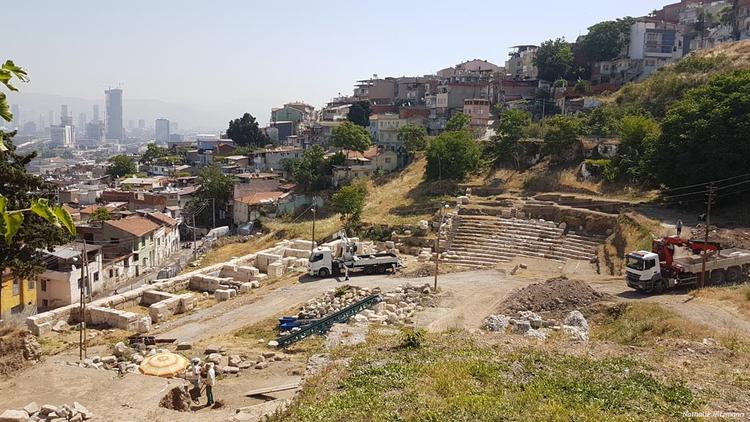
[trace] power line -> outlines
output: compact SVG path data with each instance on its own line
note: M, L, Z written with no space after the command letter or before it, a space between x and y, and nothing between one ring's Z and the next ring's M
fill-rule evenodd
M715 183L713 184L729 181L738 179L746 177L750 177L750 173L745 174L741 175L719 180L706 182L697 184L672 188L664 190L663 192L669 192L681 190L698 187L702 187L707 188L711 183ZM706 190L704 193L708 191Z

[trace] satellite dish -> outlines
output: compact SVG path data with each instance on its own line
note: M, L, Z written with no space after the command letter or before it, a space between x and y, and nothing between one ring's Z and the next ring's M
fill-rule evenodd
M260 213L256 210L254 210L250 212L249 217L249 221L254 221L258 219L260 215Z

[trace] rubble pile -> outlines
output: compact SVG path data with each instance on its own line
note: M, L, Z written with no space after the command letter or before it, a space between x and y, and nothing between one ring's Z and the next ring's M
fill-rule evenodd
M67 363L68 365L100 370L112 370L121 374L128 373L137 373L139 366L145 357L152 356L158 353L167 351L162 349L158 349L154 346L147 346L140 344L136 345L136 348L130 347L126 345L122 342L118 342L114 347L111 355L99 356L94 356L87 358L80 362L71 361Z
M502 302L499 308L499 313L511 315L524 311L542 312L561 317L570 310L583 308L593 303L608 299L607 295L596 291L582 281L565 279L565 276L548 280L543 283L531 284L512 293Z
M289 358L278 354L274 352L264 352L254 358L245 355L233 354L226 356L226 352L221 347L213 346L208 346L205 350L205 362L211 362L215 364L215 368L217 375L222 374L237 374L243 370L254 369L261 370L267 368L271 363L280 361L289 360Z
M524 311L520 312L514 317L507 316L502 314L488 316L484 321L483 328L488 331L504 333L509 330L513 334L534 338L541 340L545 340L550 333L554 331L561 331L568 335L571 340L585 342L589 340L589 327L587 321L581 312L574 310L569 313L564 320L563 325L559 325L557 321L553 319L545 319L539 315L531 311Z
M420 311L432 303L432 289L429 284L414 286L407 283L394 291L382 294L383 301L353 317L354 321L376 323L384 325L410 325L415 312ZM325 293L322 297L308 301L297 315L298 319L319 319L332 314L372 295L381 294L381 290L377 288L372 289L346 285L336 289L332 289Z
M73 402L73 405L64 404L60 406L56 406L47 404L40 406L35 402L31 402L22 409L16 410L8 409L0 415L0 421L27 421L50 422L63 422L67 421L74 422L80 422L94 418L94 414L78 402Z
M30 333L26 331L9 329L0 335L0 376L11 375L23 369L32 362L40 359L42 353L41 348L35 337Z

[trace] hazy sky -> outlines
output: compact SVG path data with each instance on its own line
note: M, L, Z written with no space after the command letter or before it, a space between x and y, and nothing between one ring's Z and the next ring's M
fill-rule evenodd
M2 27L4 42L0 59L11 58L28 69L33 82L22 88L27 91L95 99L102 99L104 87L122 84L127 98L156 99L213 110L229 118L248 110L263 122L268 121L271 107L301 99L318 107L340 92L350 94L354 81L375 74L382 76L421 75L473 58L484 58L501 66L507 57L509 45L535 44L560 35L572 40L598 21L629 15L642 16L668 2L640 0L617 1L607 0L530 1L476 0L469 2L436 0L326 1L231 1L155 0L101 1L77 0L59 1L25 0L9 2L3 9Z

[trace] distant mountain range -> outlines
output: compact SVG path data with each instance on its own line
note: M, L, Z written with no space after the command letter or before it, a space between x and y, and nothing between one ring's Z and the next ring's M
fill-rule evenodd
M178 123L179 132L215 132L226 129L230 117L215 108L209 107L202 109L197 107L174 104L159 100L141 99L130 99L125 96L123 105L124 113L124 124L127 129L129 119L133 120L136 127L139 119L145 119L147 128L153 128L155 119L160 118L165 118ZM105 111L103 94L100 100L87 99L40 93L23 92L9 94L9 103L18 104L22 123L34 120L38 125L40 114L47 120L49 111L54 111L55 124L59 124L61 104L66 104L73 120L74 124L78 124L78 117L81 112L86 114L87 120L91 121L93 114L93 104L99 104L99 113L100 119L104 119Z

